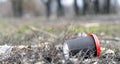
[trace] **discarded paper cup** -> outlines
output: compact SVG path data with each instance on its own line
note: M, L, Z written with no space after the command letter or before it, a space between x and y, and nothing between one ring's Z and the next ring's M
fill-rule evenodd
M94 34L88 34L87 36L83 37L79 37L75 39L67 40L64 45L63 47L63 51L65 56L65 58L69 58L70 56L74 56L75 55L79 52L81 51L82 52L81 55L86 55L83 57L90 57L92 55L94 57L99 57L100 55L100 43L96 35Z

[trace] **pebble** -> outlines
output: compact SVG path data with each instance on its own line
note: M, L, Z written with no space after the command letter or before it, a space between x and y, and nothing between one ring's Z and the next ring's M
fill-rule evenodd
M106 50L105 54L115 54L115 52L113 50L109 49L107 50Z
M13 47L6 45L2 45L4 46L0 46L0 54L8 53L11 52L12 48Z

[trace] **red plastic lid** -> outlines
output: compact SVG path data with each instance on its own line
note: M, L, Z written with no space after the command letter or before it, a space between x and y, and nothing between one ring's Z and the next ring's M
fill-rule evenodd
M90 33L89 35L88 33L88 36L92 36L94 38L96 47L97 53L97 55L95 56L100 57L100 53L101 51L100 46L101 48L100 43L98 37L94 34Z

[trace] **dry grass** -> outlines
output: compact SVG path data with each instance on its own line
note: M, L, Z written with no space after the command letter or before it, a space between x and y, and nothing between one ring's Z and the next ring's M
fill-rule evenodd
M10 22L9 23L6 19L3 23L1 20L0 25L0 44L2 45L6 44L15 46L18 45L25 45L26 47L19 48L17 47L13 48L13 50L9 53L3 54L5 55L0 55L0 63L3 64L42 64L96 64L94 63L101 64L119 64L120 62L120 51L119 47L120 43L119 37L120 38L119 30L120 24L116 23L107 23L98 22L96 26L96 24L94 25L91 23L85 22L75 22L77 23L71 22L63 22L65 21L59 22L46 22L48 21L42 22L38 22L41 20L35 20L33 23L33 20L21 20L21 22L18 18L18 20L10 20ZM80 53L75 56L71 57L70 60L65 60L62 49L62 45L65 41L66 40L78 37L79 32L85 32L87 33L91 32L97 34L101 42L101 46L107 49L102 52L102 54L100 58L93 58L85 59ZM115 54L104 54L106 50L107 50L110 49L115 51ZM34 45L38 45L37 47L33 47L31 46L36 46ZM86 27L87 23L90 25ZM117 40L116 38L117 36Z

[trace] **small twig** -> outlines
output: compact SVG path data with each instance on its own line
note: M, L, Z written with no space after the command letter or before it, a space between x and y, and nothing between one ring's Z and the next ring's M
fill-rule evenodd
M37 31L45 34L50 36L54 38L59 38L54 34L50 33L41 29L38 29L31 26L30 28L34 31Z

